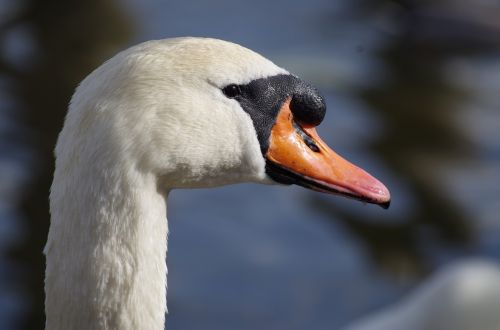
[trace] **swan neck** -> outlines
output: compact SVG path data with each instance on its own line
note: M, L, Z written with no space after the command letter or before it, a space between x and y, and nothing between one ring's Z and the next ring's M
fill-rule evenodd
M51 194L51 224L45 252L47 261L46 276L46 329L163 329L166 310L166 254L167 242L166 195L158 192L155 178L133 171L108 167L104 170L93 168L94 165L66 170L57 164Z

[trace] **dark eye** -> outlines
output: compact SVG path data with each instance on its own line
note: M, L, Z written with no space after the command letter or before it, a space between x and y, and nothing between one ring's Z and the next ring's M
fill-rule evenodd
M240 86L239 86L235 84L230 84L222 89L223 93L229 98L233 98L241 94L241 91Z

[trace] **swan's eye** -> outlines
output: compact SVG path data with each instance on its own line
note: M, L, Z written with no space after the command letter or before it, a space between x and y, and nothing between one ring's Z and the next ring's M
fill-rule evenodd
M241 87L235 84L230 84L222 89L223 93L229 98L233 98L241 94Z

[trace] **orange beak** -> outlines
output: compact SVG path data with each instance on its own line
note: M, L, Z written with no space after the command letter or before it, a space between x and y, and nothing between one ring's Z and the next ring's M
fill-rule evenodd
M290 109L290 99L287 99L281 108L271 132L269 146L266 156L267 162L267 171L272 178L281 183L297 184L316 191L341 195L388 208L390 203L390 193L384 185L365 171L352 164L338 155L321 140L313 126L296 122Z

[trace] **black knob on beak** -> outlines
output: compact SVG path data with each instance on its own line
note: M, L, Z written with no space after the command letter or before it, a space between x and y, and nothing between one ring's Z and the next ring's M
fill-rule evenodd
M324 100L322 96L315 90L311 88L307 88L299 93L294 94L290 103L290 108L296 120L310 125L316 126L320 124L324 118L326 110L326 105Z

